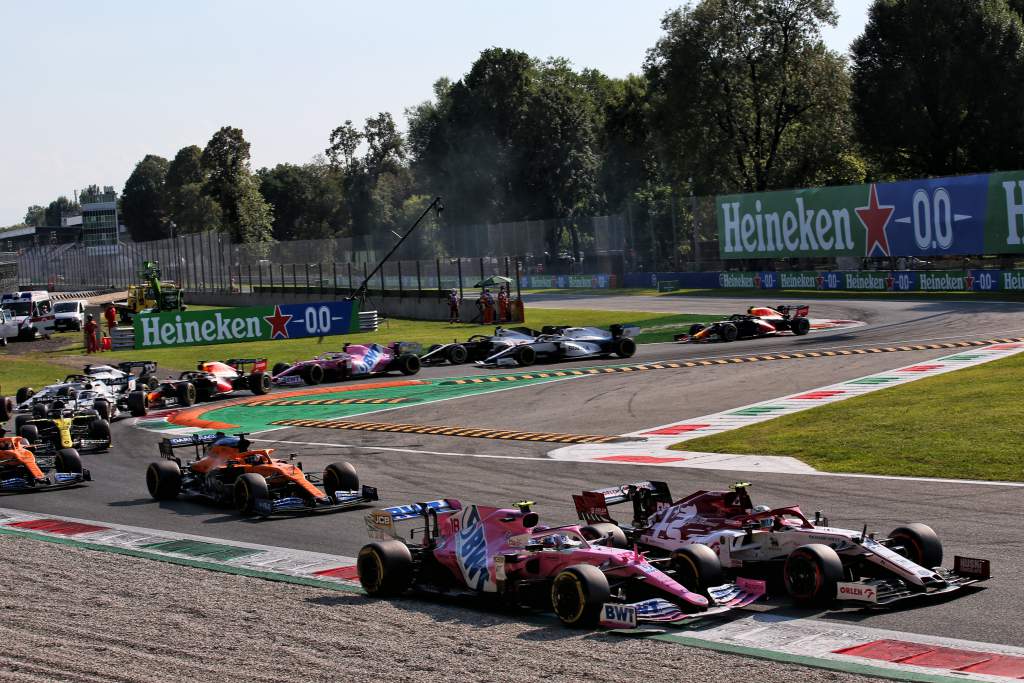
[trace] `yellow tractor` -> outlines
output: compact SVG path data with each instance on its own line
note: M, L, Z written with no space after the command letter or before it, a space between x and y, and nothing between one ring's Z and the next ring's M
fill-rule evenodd
M154 261L145 261L139 275L146 282L139 284L128 285L127 299L113 304L118 313L121 323L130 323L133 315L144 312L155 312L176 310L183 311L187 308L184 303L183 292L172 282L161 282L158 263Z

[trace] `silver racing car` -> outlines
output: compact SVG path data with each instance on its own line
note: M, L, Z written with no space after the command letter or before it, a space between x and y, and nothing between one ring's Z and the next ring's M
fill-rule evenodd
M493 336L475 335L465 342L432 346L420 360L425 365L445 363L458 364L470 361L481 367L514 366L528 366L538 362L554 362L571 359L580 359L615 355L621 358L634 356L637 347L634 338L641 332L639 327L615 324L607 330L591 327L545 326L539 331L524 327L508 328L497 327Z

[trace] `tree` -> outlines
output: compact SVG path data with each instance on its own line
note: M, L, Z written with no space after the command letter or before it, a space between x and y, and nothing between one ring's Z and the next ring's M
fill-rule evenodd
M241 176L238 188L238 219L231 232L234 242L241 244L257 244L272 242L273 212L272 207L266 202L260 193L257 180L250 173L246 173Z
M249 173L250 144L245 140L242 129L225 126L214 134L202 153L201 159L202 169L207 176L205 187L208 194L219 203L223 211L222 222L224 227L236 233L239 219L239 204L242 194L242 181Z
M220 230L222 210L218 203L206 193L201 183L189 183L178 188L176 195L177 199L174 207L169 216L170 220L174 222L176 235Z
M1020 125L1020 113L1024 104L1024 33L1019 16L1008 8L1005 0L875 0L864 33L853 42L853 97L860 140L883 172L900 176L953 174L1019 167L1024 160L1024 131Z
M323 163L314 162L306 165L280 164L272 169L260 169L256 175L259 181L261 194L272 205L274 212L273 235L276 240L313 239L332 237L349 229L344 194L342 187L343 179L341 172Z
M24 219L24 223L29 226L33 226L37 227L46 225L46 208L38 205L33 205L28 208Z
M166 193L169 206L174 204L176 200L176 195L181 188L187 185L201 183L206 179L202 164L202 149L194 144L180 149L170 163L168 169L165 184Z
M356 152L363 139L363 135L352 124L352 120L347 120L332 131L329 140L329 146L325 152L332 165L346 172L351 169L356 160Z
M652 122L673 185L681 186L693 177L697 192L753 191L845 180L829 177L828 170L837 167L836 159L851 151L848 78L843 57L823 46L820 31L823 25L835 25L836 17L833 0L705 0L667 14L662 23L665 34L649 52L644 69L650 81Z
M133 240L139 242L160 239L168 236L166 215L164 211L164 185L168 168L168 160L152 154L145 156L137 165L127 180L122 194L121 205L122 218Z
M45 211L44 218L46 226L61 226L61 217L66 216L79 214L81 210L80 205L64 196L60 196L49 204Z

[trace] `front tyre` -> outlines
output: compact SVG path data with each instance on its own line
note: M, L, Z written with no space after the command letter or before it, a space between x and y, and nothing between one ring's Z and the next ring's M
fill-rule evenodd
M127 406L131 415L135 417L142 417L147 415L148 411L148 395L146 391L136 390L129 393L127 399Z
M552 583L550 593L552 609L565 626L577 628L591 628L597 625L603 604L610 599L610 589L607 578L601 570L591 565L573 565L562 570L555 577Z
M0 423L3 423L10 419L11 415L15 412L16 406L13 398L6 396L0 396Z
M809 544L797 548L786 558L783 575L784 581L788 593L795 602L804 606L823 607L827 606L835 600L838 582L843 580L844 574L841 560L833 549L823 544Z
M682 585L688 590L706 595L709 588L721 585L723 581L722 571L719 558L713 549L704 544L696 543L679 548L672 553L671 558L676 581Z
M237 478L234 485L234 502L239 513L246 515L258 514L267 515L267 504L271 502L269 488L265 477L255 473L246 473Z
M719 327L718 333L721 340L727 342L732 342L736 340L738 335L738 330L734 324L730 323L722 323Z
M148 467L146 473L147 488L151 496L156 500L173 500L179 495L181 488L181 471L177 463L169 460L161 460L151 463Z
M81 458L77 450L73 448L59 450L55 460L55 467L57 472L64 473L83 474L83 467Z
M933 569L941 566L943 557L943 549L941 541L933 529L925 524L913 523L893 530L889 535L897 551L903 549L901 553L913 562L927 569Z
M89 438L96 441L102 442L100 449L105 450L109 449L112 443L110 424L107 420L97 417L91 421L88 428Z
M469 354L468 350L463 344L455 344L447 349L447 358L450 364L455 365L463 364L467 362Z
M110 402L104 399L96 399L94 402L93 407L96 411L98 417L109 422L112 416L112 412Z
M514 352L514 358L520 367L527 367L533 365L536 361L537 356L536 351L532 346L526 345L519 345Z
M195 404L197 399L197 387L191 382L186 382L175 387L175 394L179 404L181 406L187 407Z
M350 463L344 462L328 464L323 473L323 484L325 493L333 499L337 491L360 491L360 482L359 477L354 467Z
M405 544L397 540L387 540L370 543L362 547L357 557L357 570L360 582L367 594L374 597L386 597L402 595L411 585L413 577L413 562L411 552Z
M303 368L302 376L305 383L312 386L321 384L324 379L324 371L323 367L317 364L311 364Z
M248 381L250 391L255 395L266 395L271 389L271 378L266 373L260 372L256 372L249 376ZM320 369L320 379L322 382L323 376L323 370L318 366L312 366Z

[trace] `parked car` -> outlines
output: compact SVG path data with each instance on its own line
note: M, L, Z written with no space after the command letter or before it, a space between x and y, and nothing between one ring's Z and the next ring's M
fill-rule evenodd
M80 331L84 325L85 311L87 304L86 300L69 300L57 302L53 306L53 312L55 316L54 327L55 331Z

